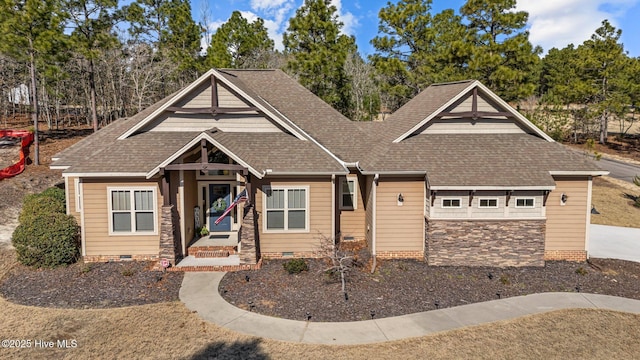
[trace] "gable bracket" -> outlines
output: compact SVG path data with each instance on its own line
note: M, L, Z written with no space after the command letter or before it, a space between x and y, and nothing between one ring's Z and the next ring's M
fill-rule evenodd
M431 206L433 207L435 203L435 200L437 193L435 190L432 190L431 193Z
M211 87L211 106L206 108L188 108L172 106L166 108L166 111L173 112L179 112L201 114L210 114L214 115L219 114L229 114L234 113L251 111L260 112L258 108L254 106L240 107L220 107L219 105L217 87L217 81L213 73L210 77ZM234 95L239 96L239 95L232 91Z
M543 206L546 206L547 200L549 196L550 192L549 190L546 190L542 193L544 194L543 199Z
M514 117L514 115L510 112L498 112L482 111L478 111L478 88L474 87L472 91L472 107L471 111L461 112L442 112L437 115L436 118L449 117L467 117L471 118L475 121L479 118L495 116Z

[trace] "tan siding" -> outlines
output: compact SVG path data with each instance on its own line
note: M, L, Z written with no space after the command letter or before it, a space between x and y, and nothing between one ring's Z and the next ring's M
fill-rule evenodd
M244 114L232 114L218 115L213 117L209 114L177 114L167 113L162 115L148 127L148 131L204 131L216 127L221 130L227 132L281 132L281 130L268 119L260 115Z
M68 177L67 180L67 187L66 192L68 200L68 213L76 218L77 223L81 226L81 215L79 209L76 208L76 195L75 180L78 178L72 177Z
M424 213L425 184L423 179L408 180L400 179L390 179L380 178L376 196L376 252L391 251L418 251L423 249L424 229ZM402 206L397 206L397 198L399 193L403 194L404 202Z
M587 217L588 184L589 180L586 178L575 179L577 178L555 178L556 182L556 189L550 193L546 204L547 225L546 230L545 250L585 250L586 225ZM568 198L566 204L562 207L560 199L562 193L566 194Z
M331 237L331 220L332 206L331 189L332 185L330 177L323 178L295 179L283 179L258 180L251 182L256 191L255 202L258 215L258 223L260 234L260 248L262 252L309 252L317 249L323 236ZM309 186L309 232L301 233L265 233L263 225L264 217L263 193L262 189L263 185L278 186Z
M186 245L188 245L194 237L195 233L194 207L198 205L198 189L194 171L185 171L183 176L184 190L184 206L185 236Z
M363 198L366 194L365 191L366 187L365 178L361 176L357 176L357 185L358 183L356 198L357 202L356 209L352 210L340 210L340 232L343 237L348 236L354 237L356 239L363 239L365 236L365 208ZM337 203L339 206L340 194L340 182L338 182L338 190L337 188L338 198ZM342 177L339 178L341 182Z
M217 91L218 89L218 105L221 107L247 107L251 105L236 96L229 90L225 87L218 83Z
M476 122L469 119L454 118L456 119L440 119L431 121L421 133L424 134L458 134L481 133L489 133L493 134L498 133L525 133L525 130L518 126L514 120L508 119L501 119L497 118L489 119L478 119Z
M116 179L107 179L103 180L85 179L83 185L85 228L86 255L125 255L148 254L157 254L159 250L159 228L158 235L142 236L110 236L108 221L108 198L107 187L154 186L158 195L157 204L158 228L160 224L160 207L163 201L156 181L133 181L129 179L124 179L120 182Z
M477 103L477 110L480 111L494 112L498 112L502 111L497 104L495 104L491 101L485 98L482 94L478 94ZM464 98L456 104L450 108L449 112L459 112L472 111L472 102L473 98L470 94Z
M211 87L209 83L204 83L192 91L183 98L184 99L175 105L178 106L188 108L206 108L211 106Z

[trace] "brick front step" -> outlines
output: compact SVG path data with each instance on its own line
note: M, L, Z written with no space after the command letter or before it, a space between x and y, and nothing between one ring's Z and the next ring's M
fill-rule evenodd
M230 253L230 251L226 250L214 250L212 251L198 251L194 253L189 252L195 257L198 258L222 258L229 257Z
M197 257L228 257L226 256L237 254L237 246L192 246L187 249L187 254ZM220 254L226 254L227 255L217 255ZM206 255L200 255L204 253ZM211 256L208 255L211 254Z
M224 265L198 265L176 266L168 268L167 271L200 272L233 272L238 271L259 270L262 265L262 258L255 264L246 264Z

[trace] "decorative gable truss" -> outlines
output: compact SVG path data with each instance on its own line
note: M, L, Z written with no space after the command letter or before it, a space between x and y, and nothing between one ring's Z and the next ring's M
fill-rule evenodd
M285 118L268 104L260 99L252 97L242 87L235 84L218 71L212 69L181 91L159 108L119 137L120 140L141 132L161 131L165 132L188 131L204 131L215 128L225 132L282 132L290 134L301 140L308 140L303 134L292 122Z
M392 142L397 143L412 135L425 134L466 134L527 133L536 135L550 142L553 140L502 99L478 81L472 81L470 85L408 131Z

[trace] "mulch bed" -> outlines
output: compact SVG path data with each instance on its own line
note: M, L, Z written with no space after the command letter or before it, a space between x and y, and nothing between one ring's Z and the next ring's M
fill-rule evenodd
M229 302L244 309L271 316L298 320L323 321L331 322L363 320L395 316L504 298L544 292L584 292L620 296L640 300L640 263L606 259L593 259L588 263L549 261L545 267L505 268L479 267L429 267L424 262L408 260L379 261L374 275L365 267L354 269L347 276L347 288L348 300L344 299L339 279L324 274L325 263L321 260L307 260L309 270L296 275L289 275L283 268L283 260L264 261L261 271L227 273L221 281L219 292Z
M177 300L184 273L176 272L165 273L150 270L153 264L146 262L114 262L112 263L96 263L88 264L80 263L54 269L36 270L20 265L16 266L5 276L0 285L0 292L5 299L19 304L36 306L62 308L110 308L173 301Z

